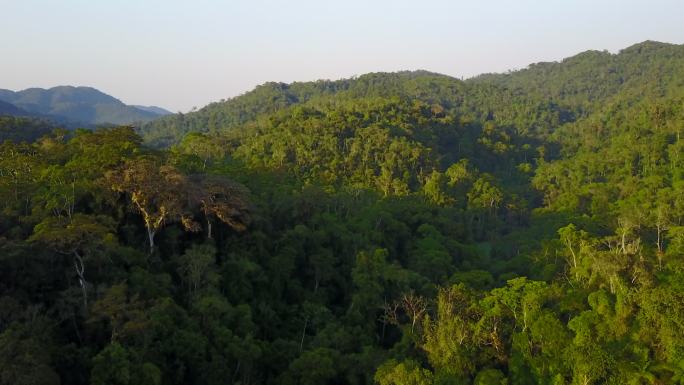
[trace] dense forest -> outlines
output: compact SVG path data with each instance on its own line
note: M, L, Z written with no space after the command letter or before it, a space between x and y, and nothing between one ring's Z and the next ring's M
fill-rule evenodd
M345 80L287 84L268 83L238 97L208 105L194 113L167 115L139 127L63 130L29 117L0 117L0 283L0 385L57 384L262 384L497 385L684 384L684 140L684 46L645 41L615 54L593 51L503 74L487 74L464 81L431 72L376 73Z

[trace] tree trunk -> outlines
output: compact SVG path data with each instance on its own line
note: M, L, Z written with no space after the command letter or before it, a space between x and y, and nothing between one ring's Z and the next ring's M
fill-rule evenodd
M87 312L88 305L87 294L87 282L84 276L84 265L83 261L78 252L74 251L74 257L75 255L74 264L75 270L78 276L80 285L82 289L84 308Z
M565 242L568 248L571 253L572 259L573 268L575 269L575 276L578 281L579 277L578 279L577 262L577 258L574 250L572 246L572 244L569 240Z
M207 239L212 239L212 224L210 219L207 219Z
M305 340L305 335L309 320L309 319L308 315L305 319L305 323L304 324L299 348L300 352L301 352L303 348L304 338Z
M664 228L659 224L656 225L657 231L657 247L658 253L660 253L661 254L663 250L662 251L661 233L663 232Z
M151 229L148 227L147 229L149 242L150 252L150 254L153 254L154 250L154 241L155 231Z

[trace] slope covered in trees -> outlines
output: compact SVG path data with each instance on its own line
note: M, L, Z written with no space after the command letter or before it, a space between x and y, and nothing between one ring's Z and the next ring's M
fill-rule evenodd
M11 104L0 100L0 114L2 115L23 116L29 115L27 112Z
M178 143L187 132L217 132L228 131L257 118L295 104L320 104L332 99L338 101L378 97L399 97L434 104L477 120L493 120L514 129L535 135L546 134L564 123L585 117L597 107L619 94L634 99L676 91L680 88L684 53L681 46L647 41L625 49L616 54L598 51L588 51L566 59L561 62L532 64L526 69L505 74L488 74L463 81L447 76L423 71L369 74L350 79L285 84L281 83L266 83L243 95L224 101L210 104L196 112L168 116L143 125L139 131L147 142L155 146L165 146Z
M32 142L41 137L48 134L56 128L54 123L46 119L31 117L8 115L4 115L0 114L0 143L6 140L10 140L14 142Z
M152 120L165 114L157 110L126 105L119 100L98 90L88 87L59 86L48 89L36 88L31 88L16 92L8 90L0 89L0 100L13 105L33 115L48 117L62 121L85 125L112 124L127 124L144 122Z
M33 143L4 142L0 153L0 384L541 384L676 384L684 382L684 258L684 142L684 46L646 42L614 54L590 51L557 63L541 63L513 73L488 75L465 81L425 72L368 75L335 82L266 84L243 96L184 115L170 115L134 131L128 127L50 134Z

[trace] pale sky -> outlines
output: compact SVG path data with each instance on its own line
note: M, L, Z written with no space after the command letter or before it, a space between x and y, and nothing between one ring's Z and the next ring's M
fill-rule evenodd
M523 68L533 62L558 60L589 49L615 51L645 40L684 44L684 0L425 0L417 1L389 0L353 0L337 1L315 0L225 0L0 0L0 87L14 90L61 85L81 85L95 87L130 104L157 105L177 112L243 93L266 81L286 82L344 78L371 72L423 69L465 78L481 73Z

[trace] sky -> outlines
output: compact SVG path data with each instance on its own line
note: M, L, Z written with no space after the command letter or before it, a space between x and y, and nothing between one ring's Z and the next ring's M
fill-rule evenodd
M282 0L0 0L0 9L3 15L0 25L0 88L15 90L62 85L92 86L129 104L156 105L175 111L182 111L241 94L266 81L287 82L345 78L370 72L424 69L466 79L481 73L520 69L538 61L555 61L591 49L615 52L646 39L679 44L684 43L684 0L423 0L419 1L389 0Z

